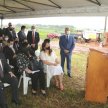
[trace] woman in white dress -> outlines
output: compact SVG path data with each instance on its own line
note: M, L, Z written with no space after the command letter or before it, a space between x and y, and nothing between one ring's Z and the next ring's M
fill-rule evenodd
M50 72L49 77L50 79L54 76L56 84L56 86L58 89L59 87L61 91L62 90L64 89L63 86L62 82L63 76L63 72L62 67L61 67L59 62L58 61L57 57L54 51L55 50L50 49L50 46L48 42L43 42L42 47L42 49L40 53L40 59L44 61L42 62L47 65L48 65L48 72ZM57 75L59 77L59 81L58 82Z

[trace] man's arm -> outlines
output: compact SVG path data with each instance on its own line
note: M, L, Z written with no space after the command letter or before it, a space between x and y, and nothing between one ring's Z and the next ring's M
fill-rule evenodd
M59 40L59 45L62 51L63 49L63 51L66 50L62 45L61 36Z
M69 52L72 52L73 48L74 50L75 44L75 40L73 36L72 39L72 44L70 50L69 48Z
M28 32L27 36L27 40L30 45L31 45L30 42L29 35L30 37L30 32Z

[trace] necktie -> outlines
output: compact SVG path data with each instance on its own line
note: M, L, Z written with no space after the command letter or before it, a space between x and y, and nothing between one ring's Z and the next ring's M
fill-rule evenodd
M68 41L68 34L67 36L67 43Z
M0 64L0 76L3 78L4 75Z
M34 40L35 42L34 37L34 31L33 34L33 44L35 43Z

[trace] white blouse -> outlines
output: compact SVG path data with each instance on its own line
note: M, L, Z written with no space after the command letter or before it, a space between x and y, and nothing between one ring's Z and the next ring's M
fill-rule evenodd
M46 52L42 51L40 53L40 59L43 60L47 60L48 62L55 63L55 61L57 57L54 50L52 50L51 55L48 55Z

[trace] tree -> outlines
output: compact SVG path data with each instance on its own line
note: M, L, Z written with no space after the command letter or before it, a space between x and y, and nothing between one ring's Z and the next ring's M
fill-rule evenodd
M75 32L75 29L71 28L70 27L70 32L73 33Z

